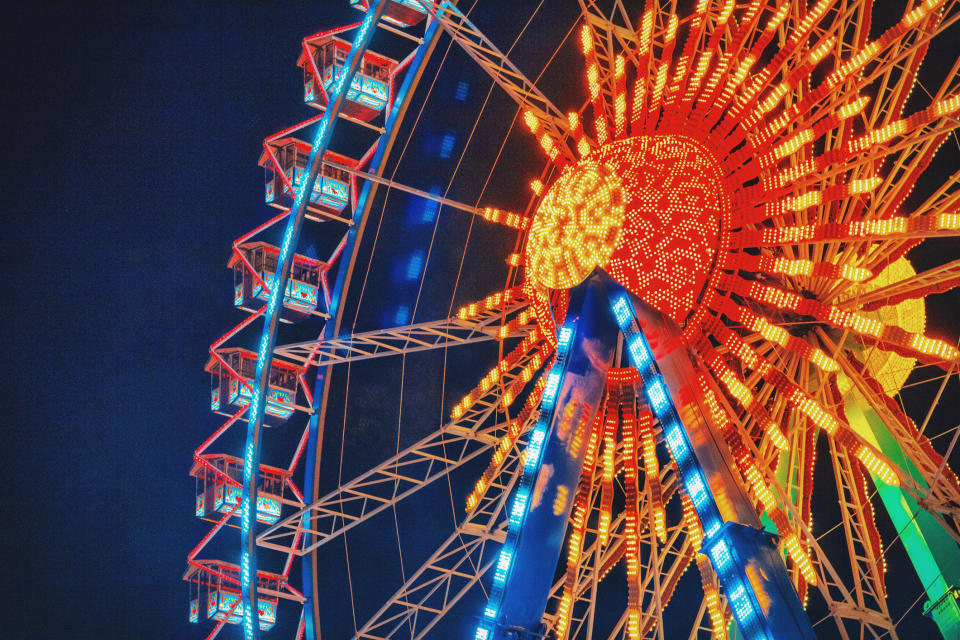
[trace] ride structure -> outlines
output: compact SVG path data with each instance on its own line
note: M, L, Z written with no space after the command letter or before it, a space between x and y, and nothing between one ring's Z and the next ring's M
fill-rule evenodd
M921 61L960 17L960 1L914 1L895 16L864 2L699 1L683 13L669 0L631 6L582 0L573 35L584 61L585 101L565 114L452 2L354 1L363 22L309 36L303 42L304 101L322 114L265 140L266 202L283 212L234 243L235 305L252 315L211 346L211 407L229 418L194 454L198 515L215 525L188 558L191 622L204 610L217 625L240 624L249 639L275 626L285 601L302 605L296 637L319 638L325 614L318 587L329 575L317 559L327 543L392 509L399 544L398 504L462 468L480 476L459 504L467 512L453 533L412 573L401 568L402 584L352 635L357 638L448 637L450 617L473 620L467 635L478 640L517 638L610 638L683 637L809 639L823 620L832 620L837 638L900 637L888 600L883 529L889 521L918 576L925 610L945 639L960 631L960 483L948 464L960 431L935 446L925 431L960 359L954 340L925 334L925 299L960 285L956 259L918 273L909 260L926 240L960 236L960 172L931 189L920 180L960 123L960 60L924 101L915 97ZM407 194L514 234L506 286L432 321L343 334L341 321L367 218L379 189ZM398 129L441 33L516 103L516 114L545 159L522 212L481 191L474 206L384 173ZM321 496L319 468L334 365L482 342L497 343L499 360L450 410L445 424L403 450L365 472ZM298 420L303 426L287 467L261 465L262 438ZM199 553L237 515L241 534L240 563L199 559ZM934 389L919 428L899 401L908 385ZM247 422L243 458L206 451L233 426ZM840 512L836 527L812 522L831 472ZM697 566L699 606L666 609L693 564ZM280 325L306 328L316 339L284 342ZM289 583L294 557L302 557L299 590ZM363 154L331 150L332 140L346 140ZM312 146L294 136L314 126ZM399 53L373 51L386 38ZM893 23L872 33L873 18Z

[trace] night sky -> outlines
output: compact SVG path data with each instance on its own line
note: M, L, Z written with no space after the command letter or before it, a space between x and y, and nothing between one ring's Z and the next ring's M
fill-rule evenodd
M208 528L192 516L194 482L187 476L193 449L220 424L209 412L209 377L203 372L208 344L244 317L231 306L231 277L226 267L231 241L275 213L263 205L263 170L256 165L264 136L316 113L302 104L302 74L295 64L303 36L361 18L344 0L276 3L23 3L6 19L8 35L1 39L6 78L2 101L8 144L4 175L4 408L3 556L4 638L202 638L208 629L186 624L187 586L180 580L187 554ZM442 317L453 300L457 305L503 287L507 269L498 259L513 247L510 232L474 226L460 213L442 210L439 224L413 199L394 199L381 222L376 210L355 282L358 290L378 225L381 231L357 318L349 314L343 326L361 329ZM404 372L397 363L352 368L348 418L334 399L327 450L335 456L323 475L326 488L335 486L342 443L344 479L435 428L446 407L497 360L491 346L467 353L409 358ZM422 188L445 188L490 83L455 50L439 75L420 138L411 143L400 173ZM395 550L394 520L387 514L368 532L349 539L358 617L365 619L400 582ZM462 496L480 467L445 485L398 515L408 573L451 529L450 492L461 514ZM576 16L575 1L556 13L542 15L521 42L516 57L532 77L539 71ZM531 145L514 136L488 192L504 207L524 208L523 185L539 170L526 167ZM458 171L449 197L475 202L498 145L479 144ZM323 637L337 640L353 629L349 595L339 574L324 587L329 602ZM523 23L492 1L476 21L506 50ZM505 98L495 93L474 140L502 140L514 114ZM910 605L919 590L899 546L891 554L892 570L907 586L891 596L895 618ZM583 99L582 79L569 87L562 56L543 86L567 109ZM955 295L932 301L930 331L955 338ZM916 256L919 265L933 266L956 255L955 243ZM466 602L451 635L472 626L479 599ZM298 612L288 607L272 637L291 638ZM446 364L448 393L420 386ZM468 233L467 261L456 292L446 274L456 272ZM942 178L957 162L946 150L934 168ZM344 559L340 542L323 559L336 571ZM932 628L917 606L908 620L914 630ZM941 67L951 61L949 45L930 58ZM944 431L950 418L936 413L930 432ZM230 531L223 549L236 554L237 538ZM335 399L348 393L343 379L333 385ZM396 380L401 373L409 378L402 400ZM453 97L462 83L470 96L464 103ZM417 285L425 269L426 283L416 307ZM431 69L435 72L447 43L443 40ZM880 522L885 541L892 538L888 523ZM452 157L442 149L451 135ZM220 637L240 637L230 627Z

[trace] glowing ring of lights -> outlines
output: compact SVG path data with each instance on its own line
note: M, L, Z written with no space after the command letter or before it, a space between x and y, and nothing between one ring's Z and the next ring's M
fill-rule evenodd
M601 266L610 258L617 244L625 215L625 196L621 181L614 169L594 160L587 159L575 166L567 168L549 190L539 206L528 235L527 254L528 278L534 283L556 289L566 289L578 285L597 267Z

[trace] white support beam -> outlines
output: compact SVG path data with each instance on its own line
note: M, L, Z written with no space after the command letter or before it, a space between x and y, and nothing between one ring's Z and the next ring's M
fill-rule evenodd
M462 319L454 317L435 321L375 330L326 340L317 340L281 345L275 349L275 355L288 361L297 362L304 366L321 366L442 348L485 341L523 336L531 329L532 325L526 325L504 336L500 334L502 320L521 310L527 306L525 302L515 302L503 309L491 310L474 318Z
M487 551L489 542L498 545L505 539L506 531L505 505L520 474L520 459L516 446L507 457L500 473L481 498L476 508L469 513L461 524L360 629L353 639L376 640L399 639L416 640L424 637L445 614L474 586L493 564L495 555Z
M551 138L561 154L569 161L576 160L576 155L569 146L569 124L563 113L454 5L445 0L437 3L422 0L421 3L434 19L438 20L444 30L525 112L530 112L537 120L540 128Z
M489 424L491 417L500 405L499 390L495 385L459 418L452 421L395 456L335 489L312 504L272 525L258 536L257 543L261 547L304 555L387 508L399 502L494 446L510 425L505 421ZM533 354L518 359L502 378L506 386L516 379ZM313 533L312 543L304 548L296 548L294 542L301 533ZM538 412L534 411L527 419L524 430L538 418Z

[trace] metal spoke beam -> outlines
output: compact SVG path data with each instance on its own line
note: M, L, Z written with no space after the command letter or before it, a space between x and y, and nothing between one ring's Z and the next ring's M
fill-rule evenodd
M840 305L845 308L856 308L863 311L870 311L888 305L896 304L904 300L920 298L932 293L942 293L960 285L960 259L945 264L904 279L851 298Z
M708 614L707 605L705 600L701 600L700 607L694 621L688 640L697 640L707 634L711 635L708 637L713 637L713 632L712 623Z
M695 554L682 522L668 529L667 544L657 549L657 554L649 553L647 561L642 564L640 573L642 582L640 620L641 638L658 636L663 628L663 612L673 595L681 577L690 564ZM619 638L627 638L627 626L628 612L625 611L607 637L611 640ZM653 549L646 539L642 545L648 552Z
M623 528L626 516L622 513L610 525L610 539L607 545L601 546L594 530L588 530L593 540L584 549L577 569L578 573L573 602L571 604L571 616L567 638L579 638L590 627L596 602L593 596L593 589L602 579L605 572L622 558L625 551ZM544 622L548 631L554 629L557 623L556 611L563 593L563 577L552 587L548 609L551 613L544 616Z
M768 468L764 467L760 469L768 486L775 495L790 519L802 545L808 550L817 576L816 589L824 600L829 614L834 620L842 638L849 640L853 637L879 637L880 633L890 628L890 618L888 614L858 603L850 589L844 583L839 574L820 545L818 540L802 517L784 489L778 483L774 473ZM863 630L870 632L870 636L852 636L848 633L846 621L851 621Z
M825 602L828 610L844 640L851 640L852 636L847 632L846 621L851 619L855 625L867 620L870 624L867 628L885 630L890 618L877 610L859 606L850 587L846 585L822 548L791 496L799 496L803 489L802 458L800 447L803 439L798 428L793 431L794 440L791 449L795 453L788 462L791 469L783 483L767 465L758 466L765 481L788 516L802 544L809 552L817 577L816 589ZM752 440L744 440L745 444L756 460L764 459ZM714 393L729 415L736 415L726 400L714 388ZM865 637L875 637L880 631L870 631L874 635Z
M576 160L576 155L569 146L569 125L567 119L559 109L456 7L446 0L436 3L421 0L421 4L439 23L444 30L524 111L532 114L539 123L539 129L545 130L561 154L569 161Z
M406 185L395 180L387 178L352 167L331 161L325 161L324 165L385 186L426 199L437 202L442 205L454 208L472 214L478 214L481 210L476 207L451 199L436 195L427 191Z
M632 38L634 46L630 49L621 49L632 52L640 46L636 42L636 33L624 28L618 28L599 8L594 1L580 0L581 12L586 26L590 29L592 42L593 52L597 67L598 85L602 99L604 115L612 129L615 121L614 103L616 97L615 62L615 40L618 36L622 47L625 37L627 43Z
M506 536L505 504L519 475L520 458L516 446L510 453L500 473L481 498L477 506L445 541L358 631L354 639L383 640L400 638L414 640L424 637L434 626L481 578L493 564L495 556L487 551L488 543L501 544Z
M460 417L398 454L334 490L310 505L274 524L258 536L257 544L262 547L305 555L339 535L411 495L494 446L510 425L505 421L486 426L500 404L499 388L493 387ZM520 358L503 376L504 385L509 387L532 357L532 353ZM312 534L311 543L299 549L293 544L302 532ZM524 430L539 416L534 411L525 425Z
M645 605L641 615L642 627L648 632L663 622L659 613L665 609L676 585L693 556L686 539L682 521L668 529L668 543L660 546L657 556L650 553L651 537L646 535L653 520L653 510L646 491L641 491L639 495L637 531L643 538L641 542L641 556L647 556L647 561L641 568L641 598ZM621 511L609 526L609 542L600 546L596 529L587 528L584 547L580 559L568 633L568 638L590 637L597 631L591 627L594 604L592 591L596 586L623 557L626 550L624 532L625 512ZM563 594L564 578L560 577L553 585L543 621L548 631L553 629L557 623L557 610ZM666 467L661 478L664 505L671 500L679 488L676 474L670 467ZM599 487L595 487L592 501L595 521L599 507ZM610 637L625 631L626 613L614 628ZM653 570L659 571L658 578L664 587L658 600ZM621 460L617 459L616 468L622 468ZM594 477L601 476L599 470Z
M615 0L609 16L600 8L595 0L580 0L581 11L585 22L596 32L598 30L604 34L607 41L604 45L607 52L613 52L615 40L617 46L624 54L632 57L636 63L635 53L640 47L637 31L632 22L629 13L621 0ZM609 63L608 68L612 69L613 65Z
M435 321L382 329L325 340L321 339L279 346L275 350L275 355L287 360L300 363L304 366L323 366L380 357L442 348L491 340L524 336L534 325L526 325L504 336L499 333L503 318L528 306L523 302L510 304L506 308L489 310L478 317L463 320L455 317Z
M942 522L950 535L960 542L960 494L952 482L932 483L939 471L939 463L932 459L921 443L923 436L918 433L915 427L906 425L892 410L885 400L865 379L856 363L846 357L836 359L843 374L847 376L884 423L901 448L904 456L915 466L924 486L914 481L914 477L901 473L901 486L916 499L928 511ZM817 329L818 337L831 353L840 353L839 346L821 329Z
M591 627L596 602L595 598L596 588L608 568L616 564L623 557L624 549L623 529L626 518L622 510L609 525L609 539L605 545L601 544L596 526L587 526L584 531L582 550L576 566L576 577L570 607L570 617L566 638L577 638L581 629ZM556 627L559 621L558 610L564 594L566 575L562 575L551 588L542 620L547 632L553 630L556 634ZM587 522L598 522L601 493L602 462L593 473L589 502L591 514L587 517Z
M641 603L640 628L643 635L651 634L656 629L659 636L663 627L662 615L672 596L681 577L694 557L695 551L686 533L685 525L681 522L672 528L668 528L666 544L655 553L650 553L646 563L641 563ZM647 538L653 538L653 542L644 541L640 546L652 549L658 543L652 534Z
M869 625L889 634L891 640L898 639L894 623L890 616L884 591L882 561L871 544L869 527L873 524L866 521L869 504L865 504L863 477L845 449L837 446L831 439L830 446L841 511L841 516L853 578L853 595L860 610L870 612ZM860 637L866 634L868 623L866 617L862 622Z

